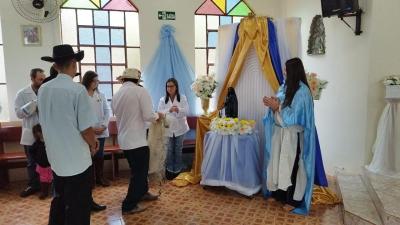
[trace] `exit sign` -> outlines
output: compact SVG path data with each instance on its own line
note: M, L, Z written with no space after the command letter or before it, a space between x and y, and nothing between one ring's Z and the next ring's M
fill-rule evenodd
M176 16L175 17L175 12L167 11L158 11L158 19L161 20L175 20Z

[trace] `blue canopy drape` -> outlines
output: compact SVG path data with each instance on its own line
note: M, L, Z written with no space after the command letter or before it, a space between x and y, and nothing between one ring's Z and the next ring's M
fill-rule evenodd
M170 78L174 78L178 81L180 94L186 96L188 100L190 111L189 115L195 115L196 107L196 97L191 89L191 85L194 81L195 75L192 68L188 63L181 51L173 35L175 31L174 27L170 25L163 25L160 32L160 44L152 59L143 72L142 78L144 81L144 87L148 90L153 101L154 109L157 109L158 103L161 97L166 95L166 91L165 82Z

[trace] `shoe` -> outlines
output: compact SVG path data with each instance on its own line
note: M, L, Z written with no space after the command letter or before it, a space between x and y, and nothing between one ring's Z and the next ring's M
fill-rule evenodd
M144 207L137 205L137 206L130 210L122 210L122 214L125 215L129 214L133 214L145 211L148 208Z
M35 189L29 186L25 189L25 190L20 193L20 197L24 198L36 193L36 192L40 191L37 189Z
M42 182L41 185L41 194L39 195L39 199L42 200L46 199L48 197L49 193L49 191L50 183L46 183Z
M153 201L158 200L158 197L160 196L149 193L151 192L146 192L148 193L144 194L141 200L144 201Z
M172 180L176 178L180 173L180 172L177 173L171 172L167 170L166 171L166 179L168 180Z
M106 206L104 205L97 204L97 203L93 201L91 205L91 211L96 212L102 211L106 209Z
M173 180L175 178L174 173L170 172L171 171L166 170L166 174L165 178L168 180Z

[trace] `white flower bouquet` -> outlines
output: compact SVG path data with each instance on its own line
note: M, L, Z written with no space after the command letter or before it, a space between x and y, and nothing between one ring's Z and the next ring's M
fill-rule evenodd
M201 75L203 76L198 77L192 85L191 88L197 97L199 97L203 99L207 99L212 98L212 95L215 90L217 86L217 82L215 80L213 75L209 76L205 75Z
M400 85L400 77L398 76L393 75L391 76L386 77L383 81L383 84L386 86L396 85Z
M252 134L254 130L255 125L255 121L253 120L240 120L237 118L221 118L217 117L212 120L210 126L210 130L219 133L223 135L229 135L240 134L238 135Z
M319 100L323 89L324 89L327 87L328 81L322 80L318 78L316 73L307 73L307 81L309 85L314 100Z

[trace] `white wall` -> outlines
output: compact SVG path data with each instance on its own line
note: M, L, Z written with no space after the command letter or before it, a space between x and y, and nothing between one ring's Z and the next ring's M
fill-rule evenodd
M397 9L400 9L400 1L396 0L387 0L383 1L373 1L372 6L372 12L373 18L371 26L372 35L370 49L370 61L368 87L367 126L367 144L366 163L369 164L372 157L372 145L375 140L377 124L385 104L383 100L384 94L384 89L382 85L382 80L389 75L400 74L400 46L399 42L400 38L400 26L399 28L400 14Z
M4 48L4 56L8 95L10 115L11 120L15 120L16 118L15 114L12 109L15 95L18 90L30 83L29 71L35 67L40 67L48 71L49 64L40 60L40 57L46 55L51 55L51 47L60 42L57 20L47 24L41 25L42 33L42 45L39 47L25 47L22 42L21 25L36 24L21 17L14 9L11 1L0 1L0 12L2 21L2 25Z
M51 55L52 46L60 43L59 25L58 19L48 24L41 24L43 37L43 44L39 47L25 47L22 45L20 25L32 23L24 19L16 13L10 0L6 1L0 1L0 14L2 18L4 42L4 48L10 115L11 120L17 119L13 110L13 105L14 97L18 90L29 84L29 72L32 67L40 67L48 71L50 64L40 60L40 56ZM194 67L194 12L201 4L204 0L134 0L135 5L139 8L139 12L141 47L141 64L143 69L151 59L159 43L159 31L161 26L165 23L169 23L176 27L176 32L175 36L181 48L189 63ZM281 11L279 0L248 0L249 5L255 10L256 14L261 15L278 16ZM176 21L159 21L157 15L158 10L165 10L176 11Z

